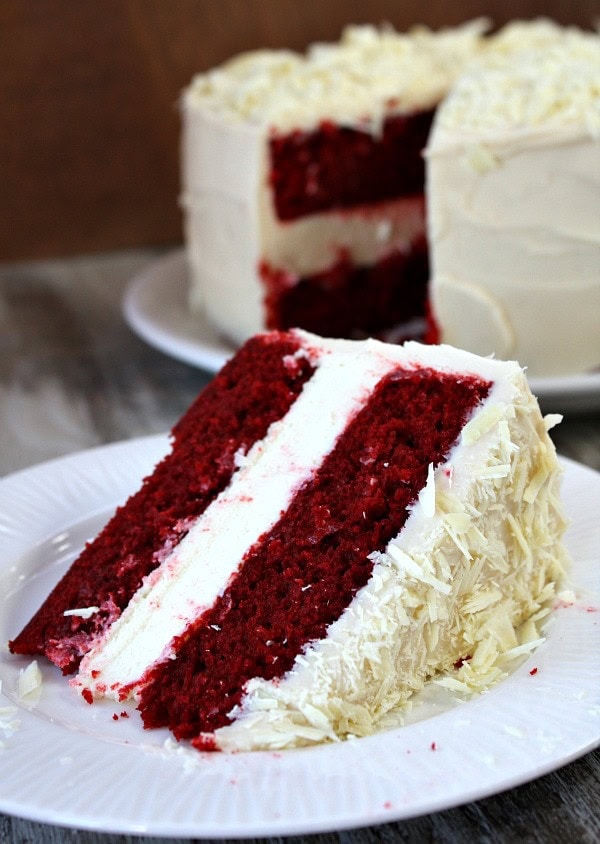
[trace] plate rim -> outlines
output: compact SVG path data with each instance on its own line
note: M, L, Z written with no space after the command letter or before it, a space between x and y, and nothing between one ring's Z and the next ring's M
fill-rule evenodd
M156 258L132 277L125 290L122 302L122 313L130 328L147 343L162 352L188 364L215 373L235 352L235 345L220 336L208 323L206 315L198 309L195 313L201 331L207 333L209 342L205 343L190 336L191 330L189 324L179 332L174 315L165 308L161 308L162 318L158 318L152 308L153 302L160 301L160 296L169 281L169 292L175 295L175 301L180 304L185 297L187 281L187 257L185 247L179 247ZM532 377L529 381L532 391L541 400L563 401L576 404L579 408L588 407L589 397L600 407L600 370L589 373L582 373L566 376Z
M167 312L166 317L160 321L149 307L168 279L177 302L184 298L187 281L187 260L185 250L181 248L169 252L155 259L147 266L132 277L125 290L122 301L122 312L127 325L146 343L171 357L214 374L235 354L235 346L224 339L209 325L203 310L198 309L193 317L200 320L200 326L209 333L209 343L203 343L187 335L173 324L173 311Z
M107 832L149 834L162 836L189 835L196 837L246 837L266 835L290 835L356 828L404 819L449 808L486 797L536 778L581 756L600 744L600 731L596 728L596 733L580 740L558 759L553 758L491 784L474 784L471 789L451 798L407 807L388 809L383 804L365 816L329 814L329 818L291 817L272 818L243 825L233 817L228 825L221 820L202 826L198 819L152 818L141 816L127 818L119 815L111 819L107 814L99 818L91 807L87 814L58 810L7 797L6 777L0 777L0 810L36 821ZM11 474L0 480L0 503L7 498L12 499L20 487L34 485L37 475L46 485L54 483L62 485L70 473L87 472L91 466L108 464L109 470L119 472L127 455L140 465L157 460L166 449L168 442L167 434L158 434L111 443L47 461ZM311 754L327 761L335 749L342 748L342 759L357 753L363 764L370 764L369 750L379 757L385 753L381 734L370 739L283 753L296 754L295 758ZM419 752L421 760L427 755L425 746L442 722L448 721L450 713L444 713L393 732L396 740L401 733L408 741L418 740L425 743ZM561 458L567 473L576 473L600 488L600 473L567 458ZM225 770L244 771L244 753L220 766ZM86 753L97 751L98 740L92 736L81 741ZM11 745L0 751L0 772L6 760L10 765ZM479 710L485 706L490 697L483 695L468 702ZM87 510L64 514L74 521L84 519ZM15 561L14 555L0 563L0 575ZM273 754L263 752L251 755L253 759L273 759ZM31 539L20 541L23 554L30 547ZM163 763L173 768L175 755L169 755ZM126 758L140 748L120 749ZM138 758L158 759L155 751L147 758L144 753L137 753ZM54 733L49 738L57 741L59 726L54 725ZM102 483L109 484L108 476L100 482L100 500L103 496ZM129 479L131 487L135 489L136 479ZM279 763L287 771L296 768ZM507 733L506 741L518 740ZM181 765L174 768L184 777ZM255 761L246 766L255 771ZM15 733L17 745L20 733ZM222 761L226 754L218 754Z

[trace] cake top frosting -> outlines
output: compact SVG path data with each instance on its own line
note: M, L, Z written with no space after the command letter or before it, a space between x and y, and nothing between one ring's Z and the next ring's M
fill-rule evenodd
M195 76L183 95L184 104L230 121L279 129L308 128L326 118L376 131L388 113L433 108L452 91L439 122L449 130L460 126L476 131L510 126L583 125L590 134L600 136L600 39L597 33L560 25L542 18L531 21L514 21L492 36L484 37L489 23L481 18L456 27L436 31L420 26L401 34L389 25L358 25L345 27L338 43L315 43L303 54L288 50L257 50L243 53L215 68Z
M315 43L303 54L285 50L261 50L244 53L216 68L195 77L184 94L184 102L188 107L205 109L224 119L285 128L303 128L328 117L350 125L363 124L376 129L387 113L433 108L446 93L465 65L481 47L487 21L479 19L457 27L435 31L419 26L406 33L399 33L390 26L348 26L337 43Z
M549 20L541 19L533 22L514 22L487 40L485 49L473 60L457 82L438 113L436 128L450 132L497 133L507 129L538 130L576 127L595 138L600 138L600 38L597 33L586 32L574 27L561 27Z

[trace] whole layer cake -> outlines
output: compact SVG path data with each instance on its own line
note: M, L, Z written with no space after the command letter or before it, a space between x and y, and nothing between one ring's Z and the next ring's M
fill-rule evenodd
M325 336L441 340L477 353L516 358L535 376L584 372L599 365L600 263L600 40L597 35L539 20L513 24L488 37L482 20L436 33L421 27L403 35L390 28L348 27L338 44L315 44L304 54L269 50L246 53L194 79L183 95L182 199L193 308L202 308L219 331L238 345L259 329L301 327Z
M485 359L448 347L323 339L301 331L262 334L245 343L174 428L172 450L83 552L10 647L14 653L47 655L65 673L78 672L72 682L85 700L135 698L146 727L168 726L178 739L189 739L199 749L283 748L368 735L389 725L392 717L428 679L450 672L454 686L477 692L504 676L507 660L539 642L538 622L545 616L566 559L561 540L564 524L559 497L560 471L547 429L555 419L544 421L518 364Z

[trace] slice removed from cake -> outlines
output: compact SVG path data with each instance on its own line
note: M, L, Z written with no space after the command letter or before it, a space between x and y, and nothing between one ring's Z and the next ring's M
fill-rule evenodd
M198 748L245 749L289 747L373 733L431 677L450 671L465 688L483 689L502 677L502 656L535 636L535 621L542 617L567 560L561 541L564 524L559 498L559 466L538 407L518 364L485 359L448 347L393 346L374 341L327 340L299 331L258 335L243 347L175 427L173 450L82 555L11 647L15 653L44 653L65 671L79 670L73 684L89 702L99 697L135 698L147 727L168 726L178 739L190 739Z
M181 198L190 281L190 304L237 346L258 330L299 327L332 337L419 336L425 316L428 269L422 151L426 145L434 110L473 56L482 49L486 21L478 20L433 32L422 25L402 34L387 26L348 26L337 43L315 43L303 54L285 50L250 50L192 79L182 95Z

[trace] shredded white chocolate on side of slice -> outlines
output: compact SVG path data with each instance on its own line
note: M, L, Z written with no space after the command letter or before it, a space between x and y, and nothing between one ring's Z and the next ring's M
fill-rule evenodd
M459 445L461 460L450 454L446 463L435 470L435 519L425 513L422 503L412 511L404 531L381 553L375 553L372 578L337 622L330 626L328 638L308 646L287 675L276 682L250 680L242 704L231 712L236 721L216 731L214 738L222 749L283 748L372 734L410 703L410 697L430 679L452 691L474 695L504 678L514 661L525 657L544 640L536 624L545 617L569 559L560 540L566 526L558 496L561 471L536 402L522 377L514 380L512 402L491 402L465 426Z

